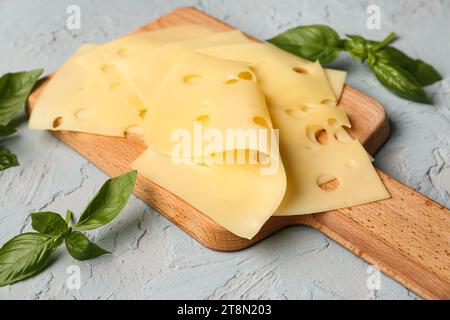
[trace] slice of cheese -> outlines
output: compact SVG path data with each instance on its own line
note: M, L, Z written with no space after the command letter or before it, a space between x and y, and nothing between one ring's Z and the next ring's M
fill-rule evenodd
M253 144L246 139L236 139L230 144L225 141L228 130L247 132L266 132L265 137L270 136L268 132L272 127L265 101L255 76L246 63L236 62L214 58L191 52L186 52L179 56L167 75L146 116L144 138L149 148L131 166L145 176L183 199L212 219L238 236L250 239L257 233L281 202L286 188L286 176L278 152L278 143L272 150L261 144L260 140ZM201 159L193 152L187 156L175 158L172 152L177 142L172 141L173 133L183 129L192 140L187 145L187 149L199 143L196 139L195 124L200 124L207 135L208 129L224 139L213 149L204 148L200 152ZM236 162L235 151L244 150L250 155L256 155L251 150L258 152L254 162L250 162L247 156L243 163ZM212 154L219 155L210 163L206 162L204 157ZM270 157L269 163L264 163L257 158L263 154ZM226 158L231 153L232 163L213 161ZM194 160L180 163L177 159ZM194 180L197 187L191 188Z
M344 127L351 127L344 110L340 107L309 104L310 108L306 111L291 109L272 108L271 112L275 123L281 127L280 138L280 147L282 159L287 171L288 181L286 194L281 206L276 210L276 215L292 215L312 213L357 205L387 198L389 195L380 180L366 152L359 142L351 138L346 132ZM330 185L325 184L334 180Z
M135 90L142 100L148 106L152 106L154 97L160 86L162 81L175 62L178 56L189 49L205 47L213 45L228 43L241 43L251 41L239 31L230 31L217 33L194 39L172 43L159 47L154 50L149 50L141 54L120 62L117 67L130 86Z
M30 129L67 130L114 136L124 136L124 132L129 128L142 127L143 119L135 110L125 107L116 94L101 81L77 63L73 58L66 62L53 76L44 89L31 114L29 125ZM81 47L81 51L89 50L90 48Z
M105 85L120 94L120 98L126 106L141 111L146 110L146 106L136 94L128 85L121 75L116 69L116 64L122 61L141 53L155 48L166 43L199 37L214 33L212 29L197 25L185 25L146 32L138 33L126 36L99 46L85 53L76 56L75 60L96 77L105 83Z
M361 145L349 137L343 126L351 127L343 110L335 107L336 99L330 98L330 93L324 89L328 83L321 74L322 81L315 82L311 81L308 88L312 91L305 93L301 92L305 86L297 86L293 76L306 78L319 76L316 72L308 66L303 66L304 70L300 73L296 70L279 66L283 62L279 60L267 60L258 64L254 69L256 74L261 81L263 90L267 95L267 102L274 126L280 130L280 148L288 179L288 187L284 200L275 214L280 215L295 215L319 212L351 206L387 198L389 195L373 167L369 158ZM319 185L336 177L340 184L335 190L329 191L322 190ZM316 136L324 130L328 133L328 144L323 145L314 141ZM352 170L346 169L346 165L353 166ZM343 142L348 140L354 141L347 144ZM335 141L335 134L339 140ZM330 85L328 90L332 91Z
M256 77L246 63L237 62L219 59L195 53L188 52L180 56L165 79L162 86L153 101L154 105L149 111L145 119L145 142L149 148L166 155L170 155L174 147L173 135L176 130L186 130L192 138L195 134L195 123L202 127L202 132L211 129L210 133L218 134L226 139L228 132L249 132L235 139L224 141L213 149L209 149L209 153L220 153L233 150L253 150L269 154L271 119L266 107L264 97L257 82ZM205 155L204 151L200 151L197 156ZM265 131L261 139L260 131Z
M282 165L274 175L261 175L260 166L256 165L212 165L208 166L197 164L187 164L177 165L168 157L147 149L131 166L141 174L181 198L225 228L238 236L249 239L253 238L279 205L284 195L286 186L286 177Z
M337 99L338 100L339 100L342 94L347 76L347 72L345 71L333 69L325 69L325 73L330 84L334 92Z

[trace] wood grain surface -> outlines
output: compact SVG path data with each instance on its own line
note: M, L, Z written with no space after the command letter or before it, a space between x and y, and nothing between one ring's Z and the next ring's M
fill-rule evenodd
M442 206L382 173L378 172L393 198L356 207L306 216L272 217L252 240L243 239L234 235L216 223L183 200L139 174L134 193L206 247L222 251L234 251L246 248L287 226L295 224L301 224L314 227L378 268L422 297L429 299L450 299L450 211ZM111 176L116 176L130 170L130 164L146 148L143 140L137 135L129 134L124 138L110 137L73 132L60 131L53 134ZM351 135L360 140L372 155L382 145L389 135L389 125L383 108L375 100L346 85L340 103L347 112L352 124ZM193 8L181 8L135 31L138 32L188 23L200 24L219 30L232 29L228 25ZM44 80L29 98L30 112L45 85Z

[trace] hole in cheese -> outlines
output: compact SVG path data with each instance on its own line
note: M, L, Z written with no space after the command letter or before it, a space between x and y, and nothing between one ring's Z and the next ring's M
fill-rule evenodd
M322 104L334 107L335 105L336 107L336 101L332 99L323 99L322 101L321 99L321 104Z
M202 115L198 116L195 120L197 122L199 122L204 123L208 121L210 117L208 116L210 115Z
M290 116L296 118L306 118L307 116L307 114L303 111L298 108L287 108L283 110Z
M327 191L335 191L339 187L340 183L338 179L337 178L333 176L328 174L325 174L318 177L316 182L320 189Z
M145 117L147 110L148 109L143 109L145 110L139 110L138 114L141 118L145 118Z
M75 113L75 117L81 120L83 120L91 118L94 114L95 113L93 109L89 108L79 108Z
M307 112L311 110L315 109L315 107L308 105L302 105L304 106L300 106L300 110L304 111L302 112Z
M293 67L293 71L299 74L308 74L308 70L304 68L300 67Z
M334 126L337 122L338 121L334 118L331 118L327 120L327 121L330 126Z
M337 141L344 143L349 143L353 142L353 140L349 134L347 132L344 127L341 126L334 131L334 136Z
M253 78L253 74L251 72L247 71L243 71L238 74L238 76L239 78L245 80L252 80Z
M102 66L101 69L103 72L107 73L111 72L114 68L114 66L110 64L106 64Z
M324 129L322 129L315 133L315 138L319 144L324 145L328 143L328 138L327 131Z
M257 125L262 127L267 128L269 127L267 120L262 117L258 116L254 116L256 117L253 117L252 121Z
M130 52L127 49L123 48L121 50L120 48L117 52L117 53L120 57L124 57L129 56Z
M52 125L54 129L58 128L63 122L63 117L58 117L56 118L55 118Z
M229 79L224 83L229 84L234 84L238 82L238 80L233 78L231 79Z
M306 133L310 141L324 145L328 143L328 136L327 132L324 128L319 125L311 125L306 128Z
M202 78L203 77L197 74L191 74L183 77L183 82L187 84L196 84L200 82Z

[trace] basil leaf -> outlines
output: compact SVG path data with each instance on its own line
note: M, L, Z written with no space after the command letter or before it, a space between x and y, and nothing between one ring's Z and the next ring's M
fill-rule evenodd
M408 100L423 103L430 104L430 101L426 93L419 82L408 72L399 66L395 64L382 60L370 59L372 57L369 57L369 65L372 70L380 82L388 89L397 95Z
M3 137L8 136L16 132L16 131L12 126L6 125L0 125L0 137Z
M65 244L68 251L71 256L76 259L81 261L90 259L98 257L110 253L102 248L91 242L90 242L88 238L80 232L74 231L70 233L65 237Z
M9 123L16 114L20 111L36 82L42 73L44 69L40 69L26 72L9 73L4 75L0 78L0 125L5 125Z
M33 229L38 232L52 236L56 236L64 234L68 230L68 226L64 219L58 214L53 212L37 212L31 214L32 224Z
M368 44L367 40L360 36L356 35L347 35L348 39L343 40L344 48L353 58L360 60L363 62L367 59L368 53L367 49L368 45Z
M282 33L267 41L286 51L290 52L303 58L314 62L318 60L323 64L329 63L335 60L339 55L342 50L342 43L340 38L336 31L329 27L324 25L313 25L309 26L302 26L294 28Z
M0 147L0 171L2 171L12 167L18 166L19 164L15 155L13 154L8 150L4 148Z
M126 204L129 197L132 193L137 174L136 170L109 180L104 184L96 195L87 206L77 223L71 227L83 230L90 230L98 228L108 223L117 217L117 216Z
M32 276L38 273L46 267L49 261L50 256L61 243L62 238L58 237L53 237L48 235L36 233L24 233L13 238L3 245L0 249L0 287L11 284Z
M409 56L400 50L390 46L376 52L375 54L378 59L389 61L398 65L410 73L423 87L431 85L443 79L442 77L433 66L419 59L414 59Z

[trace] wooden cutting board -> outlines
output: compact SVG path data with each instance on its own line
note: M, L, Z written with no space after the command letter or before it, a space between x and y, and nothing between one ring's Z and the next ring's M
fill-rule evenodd
M317 229L378 268L422 297L430 299L450 299L450 211L442 206L409 188L379 171L381 177L392 196L390 199L356 207L305 216L272 217L252 240L243 239L231 233L181 199L146 178L139 176L134 190L136 195L206 247L222 251L234 251L246 248L287 226L295 224L307 225ZM52 133L112 177L130 171L130 164L146 148L142 139L138 136L130 134L125 138L110 137L81 133L61 131ZM362 142L368 151L374 154L389 136L389 126L384 109L376 101L351 87L346 85L340 103L346 109L352 124L351 135ZM232 29L228 25L193 8L181 8L149 24L134 32L139 32L188 23L200 24L219 30ZM30 112L45 85L45 80L31 95L29 100Z

